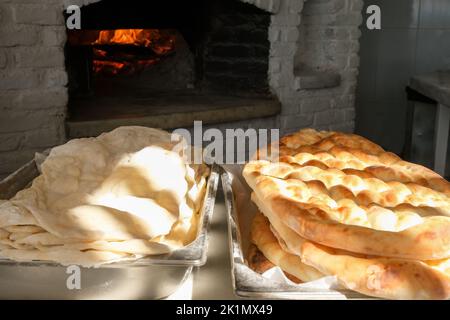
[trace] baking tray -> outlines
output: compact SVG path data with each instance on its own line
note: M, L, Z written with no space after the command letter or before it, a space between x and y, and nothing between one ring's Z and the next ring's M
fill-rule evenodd
M245 260L244 250L242 245L244 238L250 236L245 233L240 224L239 213L237 209L235 195L233 192L233 179L225 170L221 174L222 185L224 193L226 209L227 210L231 267L232 281L235 294L239 297L257 299L289 299L312 300L331 300L354 299L371 299L371 298L350 290L321 290L305 288L301 289L293 285L274 281L266 278L249 268Z
M7 259L0 258L0 299L154 299L163 298L173 293L191 273L193 268L206 264L208 244L208 230L214 207L218 183L220 176L217 166L213 165L211 169L204 200L202 205L199 229L197 238L192 243L185 247L163 255L150 256L133 261L120 262L102 265L97 268L80 268L81 276L81 290L69 290L66 283L68 278L67 268L55 262L43 261L18 262ZM9 199L19 191L28 186L33 179L39 175L37 164L34 159L0 182L0 199Z

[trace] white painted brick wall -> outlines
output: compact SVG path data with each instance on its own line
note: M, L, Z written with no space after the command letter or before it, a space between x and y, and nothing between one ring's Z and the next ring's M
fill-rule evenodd
M291 132L310 125L318 129L350 131L354 130L354 100L359 62L359 44L358 40L360 36L359 26L362 22L362 0L334 0L324 1L282 0L279 12L273 16L270 33L272 42L269 79L273 92L280 98L283 108L280 118L280 125L283 133ZM294 71L296 64L295 56L301 44L299 35L306 31L309 33L307 39L315 41L307 44L309 50L319 65L330 65L341 75L342 79L340 86L335 88L314 90L295 90ZM288 37L282 37L284 31L293 29L300 30L296 34Z
M358 27L362 20L362 0L331 0L327 1L307 0L241 0L272 13L269 37L271 44L268 79L273 92L282 103L282 111L279 117L227 124L222 127L252 126L257 127L280 127L284 133L311 126L321 129L352 131L354 127L354 107L356 80L359 64L359 38L361 34ZM70 4L83 6L100 0L47 0L38 2L30 0L0 0L0 178L33 157L34 152L65 142L64 120L68 98L66 86L68 80L64 65L64 47L66 36L62 11ZM318 57L333 54L332 62L342 76L342 82L339 87L330 89L297 91L294 87L295 80L294 69L296 65L295 59L299 46L299 40L303 24L311 25L309 38L316 42Z
M63 143L65 139L64 120L68 98L66 86L67 82L67 75L64 64L64 52L63 47L66 41L66 36L63 18L63 11L64 7L61 0L47 0L39 2L20 0L0 0L0 177L4 176L30 160L36 151L41 151L46 148Z

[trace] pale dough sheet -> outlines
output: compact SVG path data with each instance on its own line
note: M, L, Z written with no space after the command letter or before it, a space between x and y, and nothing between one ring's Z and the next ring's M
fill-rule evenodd
M30 188L23 190L10 200L0 202L0 256L20 261L39 260L50 260L66 264L77 264L85 266L94 266L104 263L128 259L135 259L146 255L166 253L189 243L195 239L199 212L206 187L208 168L204 165L188 165L180 153L189 151L183 140L182 148L173 149L177 142L171 142L171 135L165 131L141 127L122 127L98 137L72 140L61 146L55 147L40 167L41 173L33 182Z

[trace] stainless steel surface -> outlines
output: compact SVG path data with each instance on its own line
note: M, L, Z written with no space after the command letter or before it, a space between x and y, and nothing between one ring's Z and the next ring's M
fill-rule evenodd
M68 290L67 284L70 274L66 273L66 267L59 266L11 264L0 266L0 299L158 299L166 297L176 291L183 282L191 273L193 266L157 266L151 265L128 268L80 268L81 289Z
M242 235L239 225L238 213L235 207L235 200L232 187L232 181L226 172L221 174L222 185L225 196L225 202L228 218L229 246L231 257L231 269L233 287L236 295L247 298L282 299L366 299L370 298L349 290L341 290L337 293L332 291L324 290L304 289L300 290L295 286L285 284L272 281L255 272L247 266L241 245Z
M66 283L70 275L66 273L67 268L53 262L42 261L20 262L0 258L0 299L7 299L19 298L28 299L156 299L165 297L174 292L191 273L194 266L201 266L206 263L208 247L208 229L213 212L219 177L217 166L212 166L202 210L198 237L195 241L186 247L165 255L151 256L134 261L108 264L97 268L80 268L81 282L81 290L69 290ZM29 163L0 183L0 190L8 193L9 197L29 183L39 173L35 164ZM0 198L6 199L4 193ZM20 188L13 192L12 188ZM25 177L28 181L22 181Z
M209 235L209 243L208 258L206 264L200 268L194 268L193 275L193 283L192 298L205 300L227 300L238 299L233 290L230 268L230 256L228 244L227 215L227 211L225 206L223 192L219 189L217 194L213 217L211 223Z

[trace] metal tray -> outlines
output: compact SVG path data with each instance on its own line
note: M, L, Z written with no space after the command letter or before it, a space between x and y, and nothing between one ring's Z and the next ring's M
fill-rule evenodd
M222 172L221 177L228 217L229 244L230 248L231 267L231 271L234 291L237 296L246 298L277 299L331 300L344 299L369 299L371 298L350 290L339 290L339 292L327 290L304 289L300 290L295 286L273 281L263 277L262 275L252 270L246 263L242 247L242 237L245 236L239 224L238 210L236 210L235 199L233 192L232 180L227 172Z
M150 256L133 261L106 264L96 268L80 268L81 280L81 290L69 290L66 284L68 277L67 268L55 262L43 261L18 262L7 259L0 258L0 299L144 299L154 299L163 298L173 293L191 273L193 268L206 264L208 244L208 229L213 212L219 177L218 166L211 166L211 172L208 180L205 198L202 205L198 235L195 241L183 248L164 255ZM18 191L28 186L33 179L40 174L34 159L0 182L0 199L8 199L15 195Z

